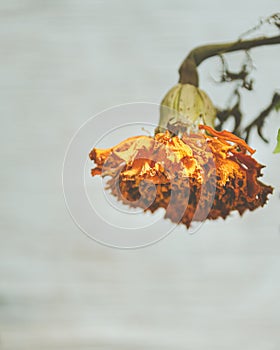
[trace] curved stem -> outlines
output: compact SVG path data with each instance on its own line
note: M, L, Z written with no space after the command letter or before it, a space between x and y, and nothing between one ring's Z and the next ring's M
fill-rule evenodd
M252 48L260 46L269 45L280 44L280 35L271 38L263 37L258 38L249 40L239 40L235 42L226 43L218 44L213 44L200 46L196 48L191 51L183 62L179 69L179 83L188 83L193 85L198 86L199 82L198 78L197 67L205 60L216 55L219 55L240 50L248 50Z

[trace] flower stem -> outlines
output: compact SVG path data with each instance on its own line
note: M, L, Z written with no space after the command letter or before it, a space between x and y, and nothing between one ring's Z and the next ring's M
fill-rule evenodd
M187 84L191 84L195 86L199 86L199 80L198 76L197 67L205 60L209 58L214 56L236 51L243 50L248 50L255 47L269 45L280 44L280 35L269 38L264 37L248 40L240 40L233 42L218 44L203 45L193 49L188 55L181 65L179 69L179 83Z

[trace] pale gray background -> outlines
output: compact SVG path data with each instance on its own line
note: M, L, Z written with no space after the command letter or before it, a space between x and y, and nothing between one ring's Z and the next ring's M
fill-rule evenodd
M279 1L207 1L112 1L69 0L49 1L0 0L1 105L1 232L0 255L0 348L6 350L109 349L180 349L279 350L280 293L279 178L279 156L272 155L280 115L272 114L266 126L266 134L273 142L268 146L254 139L252 145L258 148L256 158L267 165L264 180L276 188L266 208L245 214L242 220L235 215L225 221L206 223L198 234L191 236L181 227L159 244L138 251L123 251L106 248L90 240L77 229L65 208L61 183L62 162L68 142L80 125L93 115L116 104L136 101L159 102L163 95L177 81L177 68L189 50L198 44L235 39L239 34L255 24L258 19L279 10ZM271 47L263 50L257 49L254 53L258 70L256 92L246 95L248 99L244 107L250 116L269 102L273 89L279 88L279 47ZM218 89L213 79L218 77L218 59L211 59L200 68L203 75L201 85L218 105L228 98L227 90ZM232 55L234 65L239 55Z

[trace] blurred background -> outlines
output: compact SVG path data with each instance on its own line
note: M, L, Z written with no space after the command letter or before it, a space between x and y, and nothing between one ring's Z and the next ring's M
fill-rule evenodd
M65 206L61 182L62 163L68 143L75 132L91 116L117 104L140 101L159 103L165 93L178 79L177 69L189 50L200 44L233 40L257 23L259 19L279 11L279 0L246 2L242 1L162 0L158 1L34 0L0 0L0 37L1 151L0 314L0 350L45 350L182 349L270 350L279 349L280 293L279 172L279 155L273 155L280 114L272 113L265 126L265 135L272 141L268 146L254 136L250 144L257 149L255 157L266 166L263 181L276 188L266 207L245 214L243 218L233 215L225 221L206 222L197 234L190 235L181 226L164 240L149 248L127 251L107 248L89 239L75 226ZM280 46L255 49L252 53L257 69L255 91L246 93L243 106L249 120L270 103L273 91L279 87L279 68ZM212 58L200 66L201 83L216 105L224 105L232 90L228 85L221 87L216 84L221 67L219 58ZM242 54L231 54L230 61L233 69L239 65Z

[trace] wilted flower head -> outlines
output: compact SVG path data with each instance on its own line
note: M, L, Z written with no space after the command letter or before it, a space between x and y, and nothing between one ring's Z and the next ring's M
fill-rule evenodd
M181 138L168 132L157 134L153 137L145 136L139 136L128 138L110 149L93 149L90 153L90 158L96 163L96 167L91 171L93 176L98 175L111 177L106 186L112 191L110 192L125 204L153 212L159 208L166 209L165 217L176 223L182 223L189 227L192 221L202 221L206 219L226 218L231 212L237 210L241 216L246 209L253 210L265 204L267 200L268 194L272 193L273 188L262 183L258 179L261 175L262 166L251 156L254 152L244 141L228 131L218 132L208 126L200 125L201 133L183 134Z

